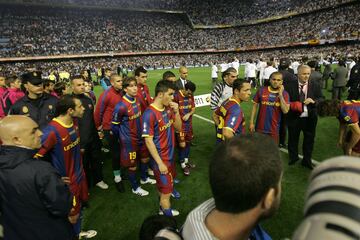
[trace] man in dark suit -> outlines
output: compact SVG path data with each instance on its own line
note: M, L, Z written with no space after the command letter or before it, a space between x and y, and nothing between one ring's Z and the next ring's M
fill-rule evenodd
M175 84L177 88L177 90L184 89L185 89L185 85L188 80L187 78L188 76L188 70L185 66L181 66L179 69L180 78L175 82Z
M289 138L288 143L289 159L290 157L289 165L293 165L299 160L298 153L298 149L300 132L303 132L304 137L303 142L303 154L302 165L312 170L313 166L311 161L317 122L317 115L316 106L318 102L324 99L319 83L314 81L309 81L311 69L308 65L301 65L298 69L298 81L291 81L285 86L285 90L290 94L290 109L287 118Z

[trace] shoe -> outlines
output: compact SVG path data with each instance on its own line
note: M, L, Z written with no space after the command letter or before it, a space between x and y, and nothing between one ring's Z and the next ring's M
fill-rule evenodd
M145 190L140 187L139 187L135 190L132 189L132 192L137 195L143 197L141 196L145 196L149 195L149 192Z
M109 188L108 184L107 184L103 181L101 181L97 183L96 186L104 190L105 190Z
M154 174L153 169L152 171L149 167L148 172L149 177L150 176L154 176Z
M140 178L140 183L143 184L156 184L156 180L154 179L152 179L148 177L145 181L141 179Z
M177 191L175 190L177 189L173 189L173 192L171 194L172 197L176 199L180 199L181 198L181 194Z
M102 147L101 150L102 152L106 153L110 152L108 151L110 150L104 147Z
M282 148L286 149L287 148L287 144L283 143L281 143L280 142L279 147Z
M125 191L125 189L122 181L118 182L115 182L116 189L121 193L124 193Z
M194 168L197 166L195 164L188 162L187 161L186 166L190 168Z
M293 165L300 159L295 159L297 160L290 160L288 164L289 165Z
M302 166L311 170L313 170L315 166L314 164L310 163L311 164L303 162L301 164Z
M94 230L89 230L87 231L81 231L79 234L79 239L89 239L95 237L97 234L98 233Z
M149 177L150 176L154 176L154 174L153 169L152 171L149 167L148 172Z
M190 174L190 167L187 165L183 168L182 169L185 176L189 176Z
M180 214L179 211L175 210L176 209L171 209L171 215L174 216L178 216ZM165 215L164 212L160 206L159 213L159 215Z

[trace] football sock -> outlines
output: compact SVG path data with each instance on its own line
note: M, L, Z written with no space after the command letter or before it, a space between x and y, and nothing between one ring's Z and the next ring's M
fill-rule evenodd
M122 179L121 180L120 170L115 170L114 172L113 170L114 180L116 183L117 183L121 181Z
M140 166L140 176L143 181L145 181L148 177L148 172L147 174L148 168L148 163L142 163L141 161Z
M139 186L136 180L136 171L130 170L128 170L128 175L131 186L133 190L136 190Z

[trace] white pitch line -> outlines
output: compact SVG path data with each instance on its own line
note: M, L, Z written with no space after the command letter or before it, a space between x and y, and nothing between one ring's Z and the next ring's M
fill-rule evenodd
M215 124L214 121L211 120L201 116L197 114L194 114L193 116L205 121L211 123L211 124ZM279 148L280 151L285 153L288 154L288 150L284 148ZM320 163L321 162L315 161L317 160L312 159L312 162L316 165ZM304 156L299 154L298 156L302 159L303 157Z

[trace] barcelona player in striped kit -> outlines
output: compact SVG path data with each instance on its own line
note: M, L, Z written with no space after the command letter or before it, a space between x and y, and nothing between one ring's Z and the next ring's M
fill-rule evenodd
M181 131L175 133L177 137L179 148L179 159L184 175L186 176L190 175L190 167L194 167L194 165L189 163L190 147L192 138L193 140L192 116L195 112L195 103L193 94L196 90L196 86L192 81L188 81L185 85L185 89L181 89L175 93L174 97L174 101L178 104L179 108L179 112L181 117L182 122L182 126Z
M319 116L335 116L339 119L340 125L339 132L338 147L340 147L344 150L344 154L351 156L360 157L360 128L359 124L360 114L360 100L346 100L341 102L338 100L326 100L318 103L318 112ZM348 128L349 132L346 132Z
M153 103L148 107L143 115L143 135L147 147L150 153L150 163L152 167L160 197L160 214L164 214L168 216L175 216L179 215L179 212L171 207L170 199L171 195L178 195L173 186L173 180L176 174L174 159L175 135L175 128L177 131L181 130L181 120L177 103L173 102L175 87L173 83L165 80L160 80L155 87L155 98Z
M265 86L259 89L255 95L253 99L253 106L251 115L250 124L249 128L250 132L255 132L254 131L269 135L278 143L279 139L279 130L281 118L282 113L286 114L289 110L290 106L289 94L284 90L282 75L280 72L273 72L270 77L270 86ZM258 108L259 108L255 126L254 121L256 113Z
M122 89L125 93L120 102L115 106L113 114L112 125L112 131L115 137L119 139L120 145L120 157L122 166L128 169L128 174L132 189L132 192L140 196L145 196L149 194L149 192L141 188L138 184L136 177L136 170L140 159L144 162L148 162L149 158L147 149L141 136L142 134L142 121L141 119L142 113L140 104L137 98L137 85L135 77L126 77L123 81ZM141 178L140 182L144 184L148 183L155 184L155 180L149 178L147 174L147 168L141 168Z
M51 158L51 163L62 177L65 178L69 185L70 191L73 195L73 206L70 213L69 220L73 224L75 234L79 236L81 227L81 219L79 216L81 213L81 203L88 200L88 192L86 179L82 163L80 148L80 137L78 125L73 121L73 117L77 117L81 118L83 116L84 110L80 100L75 97L68 95L64 95L59 101L56 107L56 117L43 129L42 146L36 155L38 157L43 157L47 154L49 154Z
M233 95L222 103L220 107L215 110L214 118L217 128L217 143L218 143L231 138L235 135L245 133L245 122L244 113L240 105L241 102L249 100L251 93L251 85L247 81L238 79L233 82Z

